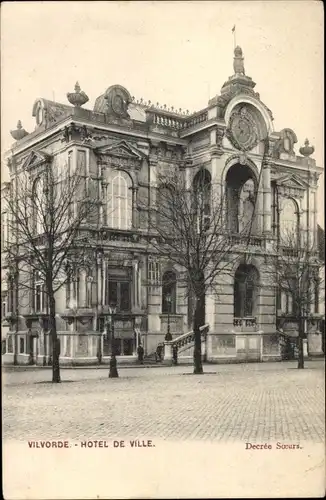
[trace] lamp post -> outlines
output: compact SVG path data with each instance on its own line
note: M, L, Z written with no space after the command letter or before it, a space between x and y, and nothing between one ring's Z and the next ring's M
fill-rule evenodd
M111 354L110 361L109 378L114 378L118 377L117 364L115 353L114 336L114 315L116 312L116 306L109 306L110 321L108 325L110 329L111 337Z
M136 316L134 321L135 339L136 340L135 345L136 350L140 344L142 344L141 334L140 329L141 322L142 320L141 316Z
M165 341L170 341L172 340L172 336L170 330L170 312L172 299L171 294L167 294L165 298L168 306L168 315L167 320L168 318L167 328L167 332L165 336Z

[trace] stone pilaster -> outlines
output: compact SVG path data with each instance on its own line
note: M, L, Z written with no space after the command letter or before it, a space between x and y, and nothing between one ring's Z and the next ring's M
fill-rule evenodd
M102 274L102 264L103 260L98 255L97 260L97 303L98 307L101 307L103 304L103 294L102 289L103 285Z
M271 207L272 203L271 198L271 178L270 165L266 163L263 167L263 173L262 171L263 179L263 230L265 234L271 234Z
M132 189L132 226L135 230L136 229L139 227L139 216L138 212L137 203L138 187L134 186L130 189Z
M256 225L258 233L262 232L264 228L264 199L263 178L263 172L262 174L262 178L260 181L260 185L257 186L258 191L257 195L256 210ZM261 168L263 168L263 165L261 165Z
M136 259L132 261L132 292L133 290L132 297L132 303L133 309L138 310L140 309L140 276L139 261L140 260Z
M156 214L152 210L156 207L157 197L157 157L149 157L149 191L150 197L148 201L148 205L149 211L148 215L150 224L150 226L156 222L154 219L152 222L151 218L156 217Z
M102 305L105 305L105 297L106 285L107 275L106 277L107 271L107 260L108 259L104 258L102 260Z
M86 290L86 285L87 287L86 278L86 271L85 269L81 269L79 275L80 276L79 283L79 307L85 308L87 304L86 303L86 295L87 297Z

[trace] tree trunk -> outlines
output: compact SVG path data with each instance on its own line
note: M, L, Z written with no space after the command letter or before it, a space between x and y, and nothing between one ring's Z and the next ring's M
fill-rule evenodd
M194 316L193 326L194 334L194 374L202 374L203 372L202 360L201 347L201 334L200 327L205 324L205 293L204 286L201 286L196 298L196 306Z
M303 347L304 327L304 321L302 317L303 316L300 316L299 321L299 326L298 345L298 369L304 369L304 357Z
M60 346L57 334L56 325L56 308L54 294L52 287L52 276L51 279L51 283L48 279L47 287L49 303L49 325L50 333L52 341L52 383L61 383L60 374L59 358L60 354Z
M115 355L112 355L110 360L109 377L110 378L117 378L119 377L117 367L117 363Z
M102 362L103 355L102 354L102 337L101 333L99 333L98 340L98 344L97 353L98 363L101 364Z
M114 327L115 329L113 314L111 317L111 355L109 367L109 378L115 378L119 377L118 371L117 368L116 351L115 340L115 332Z
M13 335L14 341L14 349L13 364L16 365L18 364L17 356L18 350L18 335L17 326L16 329L14 336ZM16 321L18 322L18 317Z
M46 366L47 347L47 337L44 327L43 329L43 366ZM48 324L47 325L48 327Z

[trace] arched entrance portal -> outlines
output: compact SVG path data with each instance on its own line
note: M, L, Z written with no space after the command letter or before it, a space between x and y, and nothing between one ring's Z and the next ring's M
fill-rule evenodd
M240 234L245 235L250 233L254 235L257 231L257 221L254 213L255 207L255 202L257 187L257 183L256 178L252 170L246 165L235 164L231 166L227 173L226 178L227 207L228 219L228 229L234 234Z

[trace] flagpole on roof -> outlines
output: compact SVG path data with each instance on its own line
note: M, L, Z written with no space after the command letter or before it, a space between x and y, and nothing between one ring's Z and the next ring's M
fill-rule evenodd
M233 36L234 40L234 50L236 47L236 26L234 25L232 29Z

